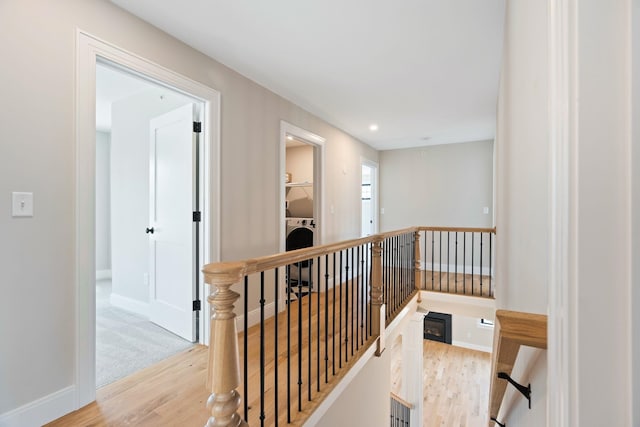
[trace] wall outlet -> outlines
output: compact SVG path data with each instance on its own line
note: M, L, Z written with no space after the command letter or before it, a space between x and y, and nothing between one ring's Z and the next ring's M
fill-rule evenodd
M487 207L483 207L483 214L489 214L489 208Z
M147 286L149 286L149 275L148 273L144 273L143 276L143 284Z

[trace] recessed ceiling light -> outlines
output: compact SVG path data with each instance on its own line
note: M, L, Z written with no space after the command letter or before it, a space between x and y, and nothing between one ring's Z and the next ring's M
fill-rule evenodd
M378 125L376 124L371 124L369 127L370 131L377 131L378 129Z
M290 135L287 135L287 140L292 141L293 139L294 138Z

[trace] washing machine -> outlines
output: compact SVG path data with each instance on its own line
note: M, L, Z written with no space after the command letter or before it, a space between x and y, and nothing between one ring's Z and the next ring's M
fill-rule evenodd
M287 267L287 292L291 300L299 298L314 290L313 281L313 273L314 269L313 260L307 260L301 262L292 264ZM313 246L314 242L315 223L313 218L287 218L286 225L286 251L290 251L309 247Z

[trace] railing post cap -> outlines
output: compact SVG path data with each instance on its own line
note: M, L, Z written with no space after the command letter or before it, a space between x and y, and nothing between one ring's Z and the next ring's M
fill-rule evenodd
M205 265L202 270L205 277L205 282L209 284L226 283L235 283L241 280L244 276L246 272L247 264L246 262L219 262Z

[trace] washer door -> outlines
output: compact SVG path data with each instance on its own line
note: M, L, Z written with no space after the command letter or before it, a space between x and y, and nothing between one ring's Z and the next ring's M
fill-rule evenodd
M289 251L309 247L313 246L313 232L311 229L304 227L300 227L292 230L288 235L286 239L286 251Z

